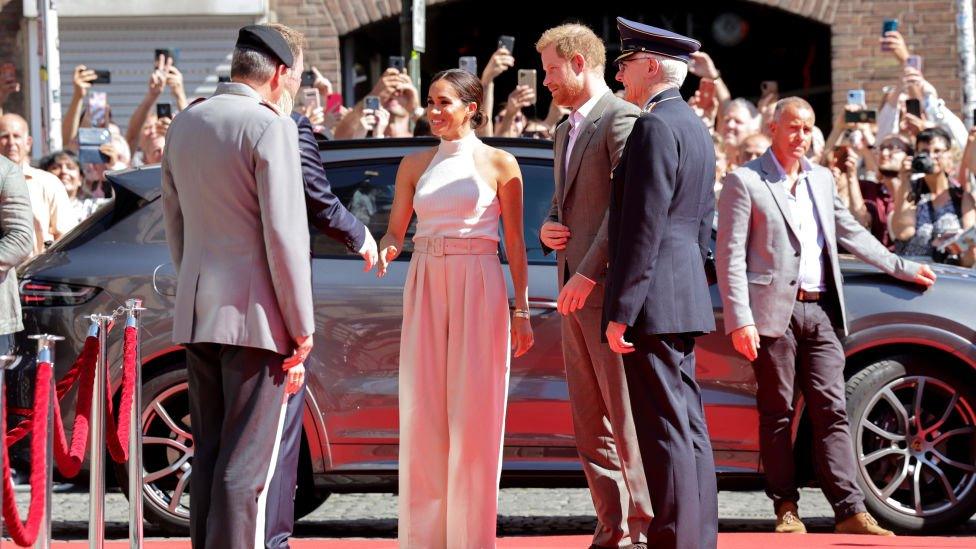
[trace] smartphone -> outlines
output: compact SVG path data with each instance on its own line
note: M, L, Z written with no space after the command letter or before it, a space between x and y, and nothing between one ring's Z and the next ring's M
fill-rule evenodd
M852 89L847 91L847 104L859 106L866 107L866 95L864 89Z
M380 107L380 97L371 95L365 97L364 102L364 109L378 110Z
M761 84L761 91L762 95L774 94L778 93L778 81L762 81Z
M111 84L111 74L109 70L94 70L96 77L91 83L94 84Z
M468 72L473 75L477 76L477 58L474 56L460 56L459 59L459 68Z
M156 103L156 113L158 119L167 118L171 119L171 121L173 117L172 112L172 107L170 103Z
M110 159L99 150L100 146L110 141L111 137L109 130L102 128L79 128L78 132L79 154L79 162L85 164L100 164L107 163Z
M535 69L520 69L518 72L518 85L523 85L528 86L532 89L537 91L537 73Z
M327 96L326 100L325 111L328 112L338 112L343 104L343 97L341 93L332 93Z
M860 110L858 111L845 111L845 123L875 123L877 118L877 113L873 110Z
M232 78L228 75L218 75L218 83L223 83L230 82Z
M105 126L107 122L107 94L104 92L94 91L90 91L88 97L88 103L87 108L89 115L89 120L92 126L96 128L100 128Z
M501 35L498 40L498 49L504 48L510 53L514 52L514 36L505 35Z
M307 88L302 90L303 96L303 105L307 107L311 107L315 109L322 107L321 96L319 90L315 88Z
M154 58L154 62L159 60L160 56L163 56L164 61L173 58L172 53L170 49L155 49Z
M388 67L394 68L401 72L403 72L405 68L405 56L389 56Z
M888 32L897 31L899 25L898 20L894 19L886 19L883 23L881 35L883 38ZM890 48L882 44L882 51L890 51Z
M311 87L314 85L315 77L313 70L306 70L302 72L301 81L301 87Z
M16 70L14 64L9 62L7 63L0 64L0 80L8 80L16 78Z
M921 117L921 102L917 99L911 98L906 100L906 112L913 115L917 117Z
M923 61L921 56L917 55L910 55L906 60L906 66L912 67L921 72L922 72Z

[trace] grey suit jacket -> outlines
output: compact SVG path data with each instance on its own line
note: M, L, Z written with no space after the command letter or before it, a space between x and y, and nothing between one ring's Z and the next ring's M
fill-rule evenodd
M762 156L729 173L725 178L718 205L718 230L716 248L716 265L724 309L724 322L726 334L746 325L755 325L761 336L781 337L789 325L796 298L800 264L800 247L797 228L789 210L787 181L781 179L770 149ZM829 294L840 317L834 319L835 328L847 335L847 321L837 249L838 242L860 259L897 278L912 281L920 266L891 253L857 222L838 197L832 174L823 166L814 166L809 182L812 196L824 235L828 261L826 276Z
M21 168L3 156L0 156L0 335L10 334L23 330L17 276L15 267L29 257L34 248L34 233L33 216L27 187Z
M556 128L554 144L554 168L555 190L548 219L563 224L570 228L571 236L565 249L557 252L558 271L561 285L577 272L598 283L587 302L602 306L604 281L608 263L608 211L610 196L610 174L620 157L635 122L640 113L640 109L607 91L582 122L569 162L568 171L564 167L570 124L567 119ZM552 251L543 245L545 252Z
M175 343L207 342L259 348L287 354L293 350L296 338L314 333L309 236L296 124L288 117L277 114L251 87L237 83L221 83L212 97L194 105L175 117L168 133L162 165L162 193L168 242L178 277L173 336Z

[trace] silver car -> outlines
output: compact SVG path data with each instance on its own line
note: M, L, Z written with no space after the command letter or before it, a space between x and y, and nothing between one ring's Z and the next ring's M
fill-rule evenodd
M847 355L848 402L862 487L871 512L887 525L905 532L946 528L976 513L976 288L973 271L936 266L940 282L925 293L848 257L843 265L851 334L843 341ZM67 336L57 347L59 376L63 374L81 348L89 327L87 314L111 311L132 296L145 302L143 413L146 509L148 520L179 533L187 530L193 443L188 409L184 352L170 341L175 278L166 244L161 210L158 167L152 166L111 175L117 198L22 270L21 290L27 329L19 342L25 364L34 358L26 334L44 332ZM402 287L410 254L409 247L383 280L362 272L362 260L312 228L313 275L316 310L315 349L310 361L296 513L303 517L336 492L395 491L397 470L397 373ZM537 233L548 211L553 188L551 142L495 139L487 141L516 155L525 178L525 235L530 261L530 297L537 345L525 356L513 361L502 480L505 486L585 486L574 443L562 360L554 257L542 254ZM722 329L722 310L716 285L711 292L719 331L698 340L698 370L722 489L757 489L762 486L753 369L732 348ZM378 236L385 232L398 162L405 154L436 144L430 139L322 142L322 158L336 194ZM814 484L810 429L799 397L795 437L799 473ZM21 381L14 380L10 392L13 406L30 406L30 371L21 367ZM110 333L113 387L118 385L121 334ZM126 487L124 467L115 467L121 486Z

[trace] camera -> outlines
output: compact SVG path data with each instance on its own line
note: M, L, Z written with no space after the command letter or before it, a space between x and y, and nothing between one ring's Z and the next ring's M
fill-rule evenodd
M911 167L913 173L928 174L936 173L936 168L935 161L927 151L916 153L912 160Z
M405 68L406 61L404 56L389 56L388 63L388 67L393 68L400 72L404 72Z

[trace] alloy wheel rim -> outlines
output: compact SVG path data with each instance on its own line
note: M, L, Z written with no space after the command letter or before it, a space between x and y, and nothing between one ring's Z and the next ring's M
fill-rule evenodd
M855 442L860 473L873 495L899 513L920 518L930 517L947 511L976 490L976 417L972 404L955 388L936 378L925 376L908 376L890 382L872 397L858 421Z
M189 520L189 486L192 470L192 460L194 451L192 434L189 429L188 382L182 382L167 389L155 397L145 408L142 415L143 437L143 493L150 503L160 510L185 520Z

